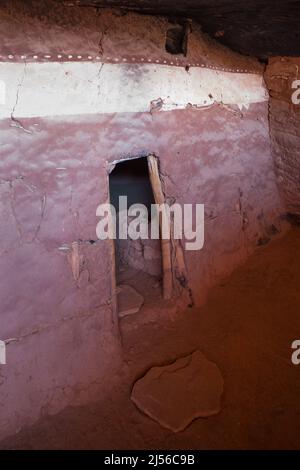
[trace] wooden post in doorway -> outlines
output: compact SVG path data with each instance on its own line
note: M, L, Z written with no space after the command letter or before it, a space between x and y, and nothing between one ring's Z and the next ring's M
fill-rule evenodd
M118 316L117 293L116 265L115 244L114 227L112 215L109 211L108 218L108 226L110 249L111 282L110 287L111 291L110 294L111 298L110 299L111 303L112 319L114 332L121 344L122 341L119 327ZM116 165L111 165L107 164L107 175L108 193L108 197L106 203L110 205L110 188L109 175Z
M171 242L170 238L165 240L161 235L162 262L163 280L163 298L167 300L172 297L173 282L172 281L172 272L171 249ZM157 158L153 155L149 155L147 158L148 164L149 175L154 197L155 203L162 206L163 211L167 210L164 207L165 199L159 174ZM163 214L162 217L164 218L168 216L168 214ZM160 233L162 228L160 223Z

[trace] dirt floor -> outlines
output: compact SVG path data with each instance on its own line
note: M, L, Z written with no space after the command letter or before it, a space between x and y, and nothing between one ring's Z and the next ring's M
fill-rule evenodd
M300 228L293 228L286 236L263 247L259 247L251 258L229 278L212 290L205 306L200 309L189 309L175 318L172 313L165 318L162 311L153 315L153 300L147 299L140 313L121 319L124 354L124 364L119 376L112 378L113 390L107 398L99 398L99 402L82 407L68 408L55 416L43 418L35 425L2 442L0 448L53 449L67 448L72 449L174 449L276 449L281 448L300 449L300 368L291 363L291 343L300 336ZM225 382L221 413L213 417L195 420L185 431L176 434L162 428L158 424L142 414L130 400L130 391L135 380L143 375L151 366L169 363L181 356L189 354L198 349L219 366Z

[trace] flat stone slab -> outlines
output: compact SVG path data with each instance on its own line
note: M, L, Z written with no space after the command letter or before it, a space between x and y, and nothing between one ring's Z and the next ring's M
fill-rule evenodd
M138 293L134 288L126 284L122 284L117 287L118 303L118 313L119 317L123 317L129 315L137 313L140 309L144 302L143 296Z
M178 359L173 363L169 365L161 367L153 367L140 379L134 384L131 396L131 399L141 411L156 421L162 426L175 432L183 431L195 418L206 418L219 413L221 409L220 401L223 390L223 378L216 364L210 361L199 351L196 351L188 356Z

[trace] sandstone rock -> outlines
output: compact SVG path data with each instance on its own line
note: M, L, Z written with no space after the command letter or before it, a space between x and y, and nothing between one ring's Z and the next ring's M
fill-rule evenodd
M117 291L118 295L118 313L119 317L124 317L124 316L136 313L139 311L144 302L143 296L138 293L134 288L128 285L124 284L119 286Z
M217 366L206 358L200 351L196 351L187 357L179 358L173 363L169 365L161 367L153 367L140 379L135 383L131 395L131 399L139 409L159 423L162 426L176 432L183 430L196 418L207 417L217 414L221 410L220 401L221 395L223 391L223 379Z

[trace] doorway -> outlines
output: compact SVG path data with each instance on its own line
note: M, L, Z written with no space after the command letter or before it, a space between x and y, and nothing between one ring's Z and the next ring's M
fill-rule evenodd
M149 165L149 157L141 157L118 162L109 175L110 203L114 206L116 213L116 226L117 230L115 244L115 262L116 280L118 299L117 303L119 316L129 311L133 314L136 309L134 303L141 304L154 297L161 297L163 281L162 245L160 237L151 239L151 206L157 202L154 192L154 188ZM147 228L148 237L133 239L129 236L125 238L120 233L120 225L124 224L124 211L135 204L143 204L147 209L146 221L144 216L143 222ZM126 217L125 221L127 225L126 232L130 225L137 218L129 213ZM124 197L126 197L126 209L124 208ZM120 205L120 197L123 197L123 201ZM124 310L124 295L126 307Z

